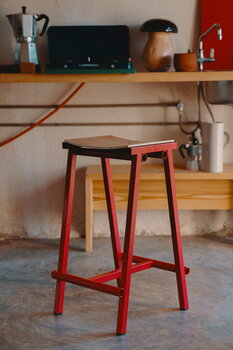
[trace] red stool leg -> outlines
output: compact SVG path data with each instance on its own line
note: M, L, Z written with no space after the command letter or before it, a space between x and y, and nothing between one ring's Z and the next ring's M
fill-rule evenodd
M122 271L120 283L120 287L124 289L124 294L119 300L118 316L117 325L117 334L121 335L126 333L128 311L129 295L130 291L131 271L132 262L135 231L136 219L136 215L139 183L141 163L141 154L133 157L131 165L131 169L129 190L128 203L126 225L124 246Z
M59 260L58 265L58 271L65 273L67 269L68 257L69 244L70 238L70 231L72 212L73 200L75 179L76 167L76 155L69 150L68 155L67 166L66 179L64 201L63 214L61 234L60 243ZM63 311L64 300L65 286L65 282L57 280L56 289L54 309L54 314L61 314Z
M115 266L116 269L119 269L121 265L121 248L119 235L118 224L117 220L115 202L114 197L114 193L112 183L111 169L110 164L110 160L107 158L101 158L103 175L105 190L107 207L108 211L109 220L111 236L112 246L114 258Z
M180 231L178 211L176 197L176 192L174 176L174 170L172 152L171 150L167 150L167 156L164 160L164 166L166 181L169 211L171 228L173 247L174 257L176 268L176 275L178 290L180 309L183 310L188 309L188 299L186 283L183 258L181 236Z

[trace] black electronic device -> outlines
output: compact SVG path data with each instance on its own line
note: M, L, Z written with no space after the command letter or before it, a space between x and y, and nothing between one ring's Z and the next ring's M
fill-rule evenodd
M48 62L46 66L46 73L68 73L115 72L126 72L130 73L135 71L132 67L129 51L129 27L122 25L98 25L94 26L53 26L48 28Z

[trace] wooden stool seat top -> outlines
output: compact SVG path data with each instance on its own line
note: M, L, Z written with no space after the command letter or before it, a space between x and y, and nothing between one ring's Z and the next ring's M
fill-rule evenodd
M112 149L122 149L152 145L164 144L169 143L173 143L174 141L175 140L171 140L149 141L138 141L117 137L110 135L104 135L106 136L101 136L84 138L80 138L65 140L65 143L75 146L88 149L103 149L107 150Z

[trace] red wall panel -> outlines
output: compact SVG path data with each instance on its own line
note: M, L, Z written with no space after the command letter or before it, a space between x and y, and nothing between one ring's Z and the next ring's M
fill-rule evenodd
M233 0L201 0L201 6L200 10L201 20L201 34L204 32L215 23L219 23L221 25L223 32L223 40L219 41L217 37L217 29L215 29L209 34L204 38L203 42L205 54L205 57L209 57L209 52L210 48L215 48L215 62L206 64L204 64L204 70L233 70Z

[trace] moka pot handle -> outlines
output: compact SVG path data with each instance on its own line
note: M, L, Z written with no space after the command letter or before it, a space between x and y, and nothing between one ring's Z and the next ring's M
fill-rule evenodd
M45 20L42 30L40 34L41 37L45 32L48 26L49 21L49 17L47 15L43 14L39 15L38 14L35 18L37 22L43 19Z
M186 150L187 151L189 147L189 145L187 144L181 144L179 147L179 151L183 159L184 158L185 159L187 155L187 153L185 156L184 150Z

